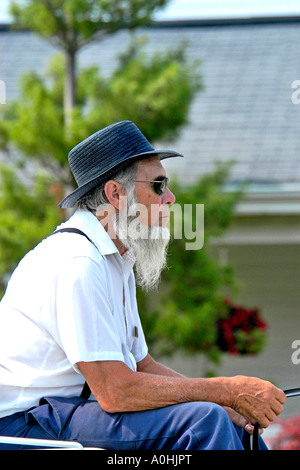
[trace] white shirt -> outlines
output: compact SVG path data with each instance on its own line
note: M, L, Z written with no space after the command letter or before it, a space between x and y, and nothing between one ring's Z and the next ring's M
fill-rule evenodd
M127 251L122 257L98 220L92 213L85 211L77 211L68 221L57 228L72 227L80 229L95 243L96 247L82 235L70 233L58 233L47 238L25 256L15 270L8 284L6 292L0 304L0 418L37 405L42 396L80 396L84 379L76 367L78 361L122 361L135 372L137 363L147 355L147 347L137 309L135 283L133 272L134 260Z

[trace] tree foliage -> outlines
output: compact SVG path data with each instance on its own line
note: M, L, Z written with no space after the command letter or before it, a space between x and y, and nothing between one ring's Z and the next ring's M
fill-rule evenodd
M70 149L83 139L100 129L116 121L128 119L136 123L150 141L173 134L186 122L188 108L196 92L200 89L201 85L195 66L187 64L183 46L163 54L154 54L151 58L147 58L138 42L133 42L120 58L114 71L109 78L104 78L96 66L81 70L77 78L77 104L72 111L72 119L68 126L68 133L64 128L64 109L63 105L65 66L61 55L53 57L43 78L35 72L30 72L22 77L20 88L20 97L10 106L6 106L3 111L4 115L0 127L0 141L12 145L25 155L37 159L57 177L63 178L64 183L71 183L66 156Z
M16 27L31 29L49 40L62 49L65 59L66 71L64 83L64 121L67 125L71 120L71 112L76 103L76 55L80 49L94 39L100 40L110 34L114 33L120 29L133 29L150 21L154 12L166 4L168 0L44 0L13 0L11 7L11 13L14 18Z
M16 26L22 28L26 27L51 40L64 49L77 50L87 44L98 32L97 39L121 29L132 29L150 22L155 11L165 6L169 0L50 0L14 0L11 4L11 13L14 18Z
M48 176L39 174L35 179L33 186L29 187L22 183L13 168L8 166L1 166L0 220L0 295L4 293L7 281L9 276L20 260L25 255L28 250L36 245L46 236L50 234L53 229L62 219L55 205L55 195L51 194L49 180Z

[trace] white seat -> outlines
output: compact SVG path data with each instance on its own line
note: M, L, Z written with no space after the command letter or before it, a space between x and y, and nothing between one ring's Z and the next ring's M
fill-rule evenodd
M0 444L22 445L27 446L36 446L46 448L72 450L84 450L84 447L79 442L65 441L38 439L28 438L16 437L0 436Z

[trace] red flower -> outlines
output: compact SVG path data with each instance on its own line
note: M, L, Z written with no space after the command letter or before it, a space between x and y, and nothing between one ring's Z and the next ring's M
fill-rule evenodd
M268 326L260 316L257 308L252 309L237 305L232 304L229 298L223 299L228 312L227 317L219 320L217 325L218 331L217 344L220 350L234 354L251 352L252 355L255 351L255 341L259 341L257 348L261 347L261 334L259 339L255 333L254 335L255 330L265 330Z

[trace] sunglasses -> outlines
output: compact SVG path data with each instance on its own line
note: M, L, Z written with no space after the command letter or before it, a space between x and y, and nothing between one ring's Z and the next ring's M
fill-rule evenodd
M161 196L164 192L166 189L169 182L169 178L167 177L162 176L160 177L159 177L155 180L135 180L135 182L149 182L153 190L157 195Z

